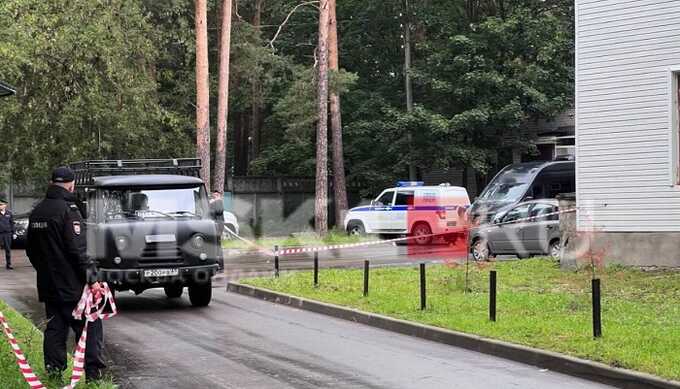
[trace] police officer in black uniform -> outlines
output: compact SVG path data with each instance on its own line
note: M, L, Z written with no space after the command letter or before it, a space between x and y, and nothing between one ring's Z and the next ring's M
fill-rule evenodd
M96 268L94 263L86 254L86 240L83 222L74 193L74 172L65 166L53 170L51 183L43 200L38 204L30 215L26 251L31 263L36 270L39 300L45 304L48 322L44 334L44 348L45 368L51 376L60 377L67 366L66 345L69 329L74 331L78 340L86 321L73 319L72 313L80 298L85 285L89 283L95 292L101 288L96 278ZM100 378L105 365L102 355L103 341L103 330L101 320L89 323L85 360L85 372L87 380L95 380Z
M5 200L0 198L0 248L4 249L5 253L6 269L9 270L13 269L11 262L11 250L12 240L16 238L15 231L15 225L12 212L7 209L7 204Z

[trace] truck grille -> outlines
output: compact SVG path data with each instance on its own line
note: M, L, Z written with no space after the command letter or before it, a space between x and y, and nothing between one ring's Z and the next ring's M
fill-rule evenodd
M140 262L150 264L183 263L183 256L181 248L176 243L173 242L169 243L147 243L141 255Z

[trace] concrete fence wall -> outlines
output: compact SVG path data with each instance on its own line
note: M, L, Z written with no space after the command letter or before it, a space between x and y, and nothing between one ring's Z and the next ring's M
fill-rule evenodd
M225 209L235 214L238 220L242 235L250 237L259 236L286 236L294 233L314 231L314 221L315 180L311 178L289 177L229 177L226 184L225 193ZM348 199L350 207L360 204L361 200L356 189L350 185L348 189ZM332 185L329 189L330 197L328 211L330 227L335 224L333 190Z
M30 212L34 206L44 195L45 187L44 188L27 185L21 185L11 181L4 187L0 187L0 197L8 201L10 210L12 210L14 214L18 215Z
M238 220L242 235L250 237L259 236L286 236L296 232L314 231L314 206L315 178L285 177L228 177L225 190L225 209L235 214ZM17 214L28 213L44 194L45 188L31 187L14 183L0 189L0 194L10 202L10 208ZM348 191L348 199L350 207L361 204L357 188L349 184ZM330 227L335 224L332 179L328 179L331 184L328 214Z

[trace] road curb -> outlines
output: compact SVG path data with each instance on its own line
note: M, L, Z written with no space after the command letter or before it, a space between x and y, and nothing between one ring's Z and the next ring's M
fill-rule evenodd
M229 282L226 291L305 310L382 329L441 343L511 360L626 389L680 389L680 382L667 380L648 374L609 366L605 364L586 360L561 354L468 334L415 323L357 310L280 293L234 282Z

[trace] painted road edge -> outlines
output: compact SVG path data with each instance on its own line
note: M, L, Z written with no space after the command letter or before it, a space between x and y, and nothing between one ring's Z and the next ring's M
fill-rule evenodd
M668 380L650 374L609 366L604 364L553 352L482 337L393 318L381 315L298 297L229 281L226 291L305 310L382 329L441 343L511 360L626 389L647 389L651 388L666 389L680 389L680 382Z

